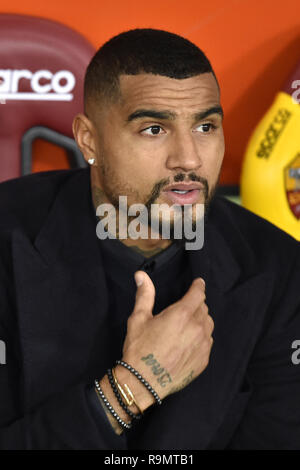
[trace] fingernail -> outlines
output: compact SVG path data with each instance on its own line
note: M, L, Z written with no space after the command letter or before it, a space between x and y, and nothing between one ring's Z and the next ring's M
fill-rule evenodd
M139 274L138 274L136 275L135 276L135 280L137 287L140 287L142 285L143 281L143 276Z

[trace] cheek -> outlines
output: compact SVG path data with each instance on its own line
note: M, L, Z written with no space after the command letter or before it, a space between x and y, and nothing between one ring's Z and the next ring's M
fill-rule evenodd
M222 164L224 155L225 147L223 135L219 137L221 138L214 139L204 145L201 150L202 160L202 169L203 175L207 178L210 185L215 183L218 177Z
M121 142L117 141L113 142L112 141L103 143L102 148L100 152L102 164L105 176L115 177L113 178L121 181L125 181L129 179L133 173L135 155L126 148Z
M136 151L135 147L131 144L129 140L126 136L119 133L118 135L114 135L110 136L110 138L103 142L103 146L105 155L108 160L109 160L109 164L115 168L119 171L121 171L126 168L131 168L136 160Z
M117 192L122 193L134 198L133 200L129 199L130 204L134 202L141 202L140 199L143 199L143 195L148 195L151 191L153 186L149 180L149 179L153 180L153 168L145 163L145 162L140 156L133 153L134 152L128 153L115 148L114 149L110 149L109 153L105 153L102 174L102 180L106 187L110 188L112 192Z
M219 141L216 147L215 158L215 166L219 168L219 169L221 168L224 156L225 149L224 140L220 141Z
M118 173L119 177L123 179L125 178L129 181L133 181L135 185L140 186L144 184L148 186L147 182L150 178L155 180L155 175L157 175L157 179L161 179L161 163L162 159L159 152L153 150L153 143L147 142L142 139L136 138L132 138L125 136L121 136L118 141L107 145L106 158L108 157L109 165L113 167L114 171Z
M211 162L212 161L213 161L215 166L216 166L220 167L222 163L224 155L225 149L225 145L223 132L222 131L214 140L213 138L210 147Z
M149 194L152 190L154 185L163 178L165 177L164 159L165 153L164 147L153 139L142 138L138 136L126 133L118 132L104 134L101 144L102 148L103 159L105 163L105 174L104 176L107 180L107 184L125 188L131 188L131 191L137 191L141 194Z

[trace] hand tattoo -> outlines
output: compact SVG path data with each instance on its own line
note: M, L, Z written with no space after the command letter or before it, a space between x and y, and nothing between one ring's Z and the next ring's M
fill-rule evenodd
M165 387L168 383L172 382L172 379L170 375L166 369L161 367L157 360L155 359L153 354L149 354L146 356L141 358L141 360L145 361L146 365L152 366L151 367L151 369L154 375L159 375L161 376L157 378L157 382L163 387Z

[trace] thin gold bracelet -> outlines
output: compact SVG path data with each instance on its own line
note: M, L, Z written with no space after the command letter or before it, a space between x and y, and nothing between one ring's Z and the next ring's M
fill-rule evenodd
M126 383L124 383L124 387L125 387L129 396L129 399L124 390L119 383L115 374L114 368L112 368L112 374L117 387L122 395L127 405L130 406L133 404L135 404L138 410L142 415L143 413L143 412L140 407L139 407L133 394L130 389Z

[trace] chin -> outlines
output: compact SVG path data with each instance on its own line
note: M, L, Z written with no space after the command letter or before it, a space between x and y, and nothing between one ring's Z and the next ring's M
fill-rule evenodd
M164 239L177 240L186 240L186 234L191 232L195 233L204 222L205 213L204 204L200 203L197 209L195 203L193 207L188 209L183 206L178 206L175 214L173 210L166 213L162 213L159 217L152 215L149 219L149 226L151 229L151 238L154 238L153 233Z

